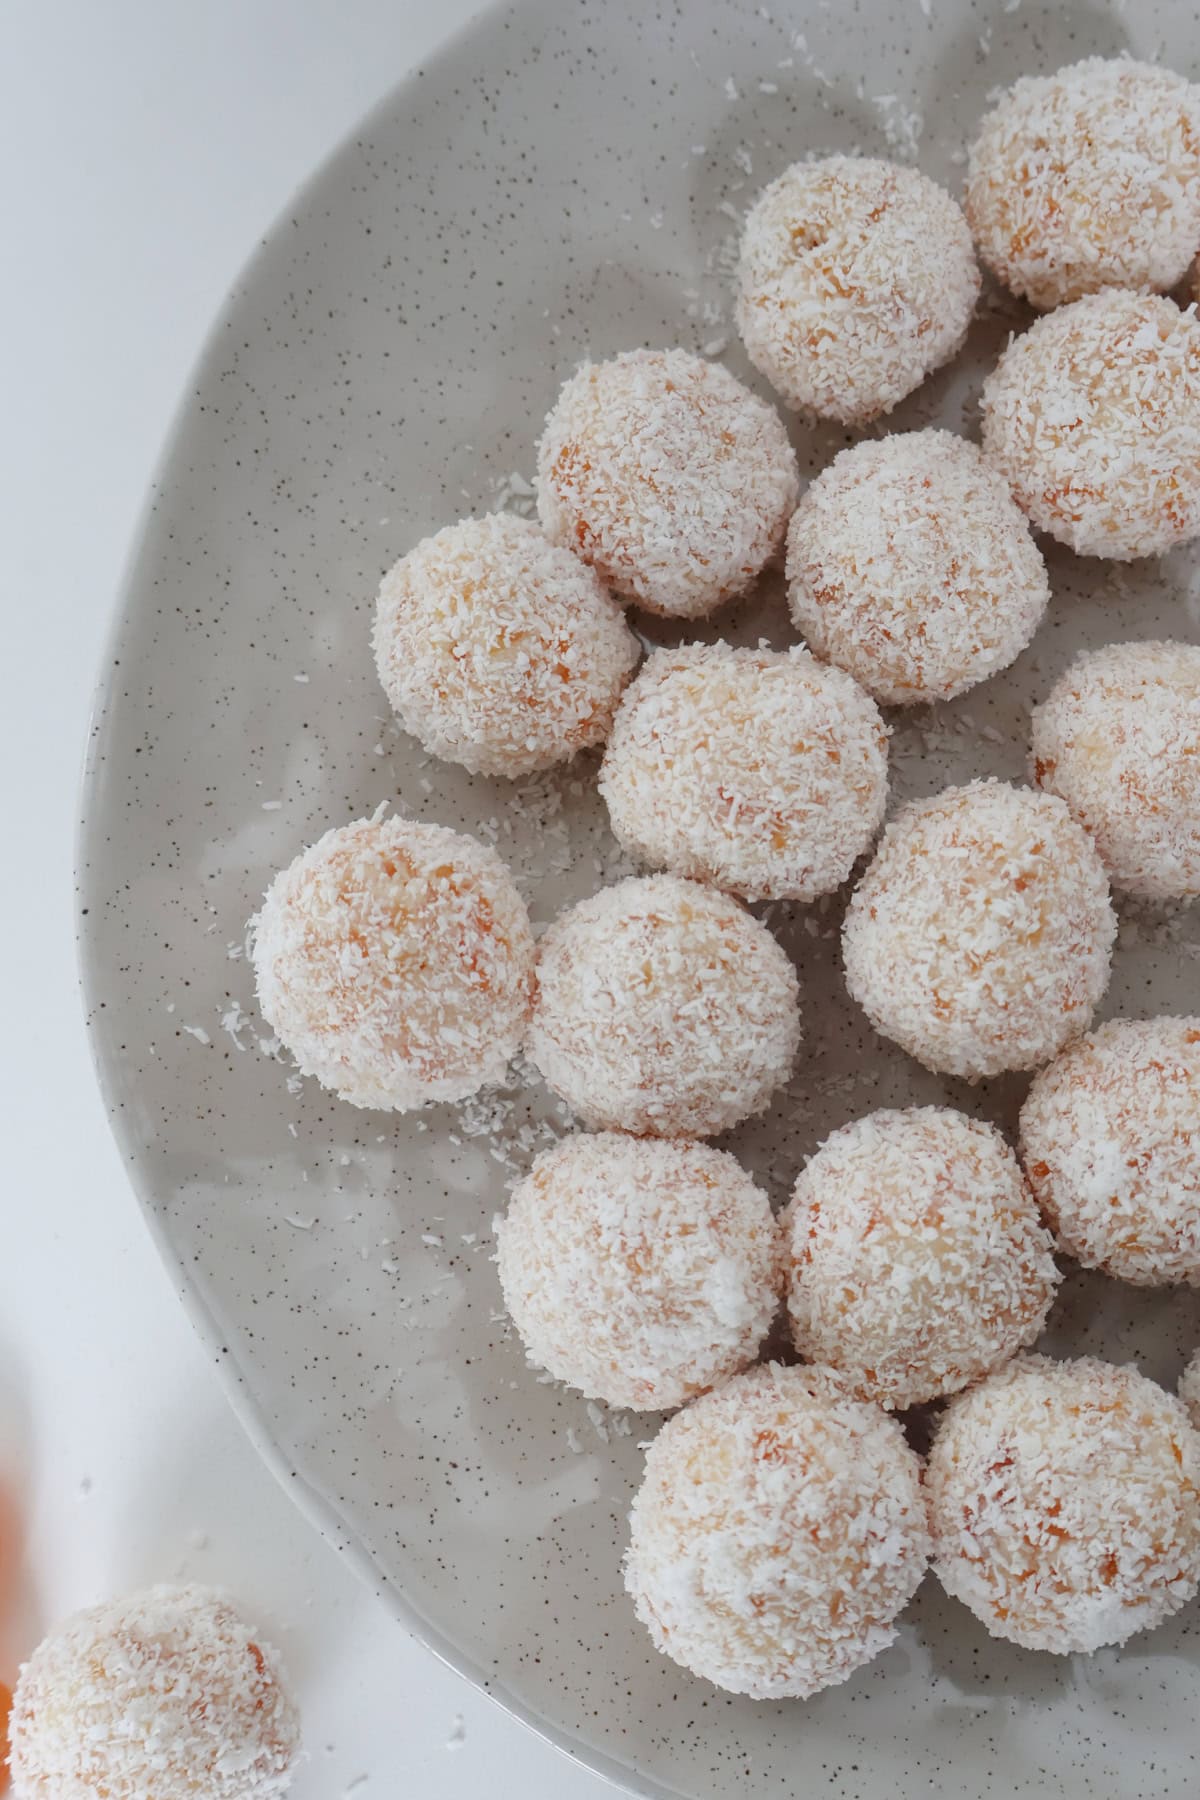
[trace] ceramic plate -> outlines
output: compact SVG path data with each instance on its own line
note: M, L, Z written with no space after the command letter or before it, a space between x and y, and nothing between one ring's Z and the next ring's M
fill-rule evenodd
M531 1374L501 1314L491 1226L511 1178L563 1124L537 1082L414 1118L360 1113L295 1078L256 1015L243 928L273 872L321 832L386 802L487 838L512 862L539 922L623 868L594 790L595 759L513 787L430 762L390 723L368 647L378 577L421 536L468 510L526 504L536 436L559 384L584 354L682 342L750 374L729 327L729 275L740 213L763 182L805 152L857 149L911 160L958 191L965 139L997 84L1092 53L1131 49L1192 71L1195 20L1172 0L1107 5L877 0L800 7L532 1L488 15L364 122L280 219L227 305L198 368L156 483L101 686L88 767L81 852L84 966L94 1041L113 1122L164 1255L258 1442L306 1506L433 1649L570 1753L643 1795L754 1796L1184 1796L1196 1792L1195 1699L1200 1646L1195 1608L1122 1651L1063 1661L998 1644L927 1580L889 1653L813 1703L762 1704L723 1696L655 1655L620 1589L626 1510L655 1419L605 1413ZM896 722L893 801L980 774L1021 777L1029 709L1080 644L1151 635L1196 635L1197 559L1106 567L1050 550L1054 607L1034 646L1011 671L957 702ZM1026 1083L1014 1077L973 1091L928 1074L874 1037L841 988L833 905L771 913L804 981L808 1042L773 1115L726 1140L782 1201L804 1155L835 1126L883 1103L948 1101L1010 1126ZM1137 1291L1071 1277L1047 1341L1129 1359L1169 1381L1200 1334L1200 1297ZM1105 1014L1200 1004L1199 920L1127 910ZM891 417L899 429L936 421L974 435L979 382L1021 313L992 293L963 356ZM791 637L777 577L709 632L785 645ZM810 475L847 439L796 425L795 444Z

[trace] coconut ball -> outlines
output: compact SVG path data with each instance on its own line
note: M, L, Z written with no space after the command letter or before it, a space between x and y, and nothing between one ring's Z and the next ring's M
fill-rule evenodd
M950 1109L928 1107L876 1112L833 1133L805 1166L782 1221L789 1268L788 1303L794 1344L801 1357L839 1369L860 1395L900 1410L957 1391L1032 1343L1043 1327L1059 1279L1048 1236L1015 1156L996 1130Z
M614 591L656 614L697 618L746 591L780 545L798 493L797 463L778 415L723 367L683 350L628 352L601 364L586 364L565 384L546 422L538 454L538 510L547 536L581 556Z
M795 969L770 932L729 896L672 875L624 879L569 909L552 924L539 943L529 1054L548 1084L588 1126L664 1137L714 1135L761 1111L790 1072L801 1035Z
M885 831L879 850L852 897L842 935L847 986L877 1029L930 1069L972 1080L1039 1065L1087 1027L1108 982L1116 925L1103 868L1090 840L1058 799L992 780L953 788L905 807Z
M1038 320L1029 331L1013 340L985 384L982 397L984 450L1035 525L1080 553L1122 560L1160 554L1200 534L1200 327L1193 310L1182 312L1170 300L1112 289L1082 299Z
M431 1102L462 1098L502 1077L523 1036L530 1012L534 948L528 913L507 869L492 850L451 829L397 818L374 817L328 832L275 878L251 927L258 998L264 1017L304 1072L357 1106L405 1111Z
M951 1403L939 1426L925 1472L936 1573L946 1591L963 1602L992 1634L1029 1648L1068 1654L1119 1643L1162 1622L1190 1600L1200 1584L1200 1438L1181 1403L1135 1371L1088 1358L1063 1362L1026 1354Z
M723 1689L764 1699L806 1697L845 1680L895 1639L894 1620L916 1589L928 1564L929 1542L918 1460L897 1424L876 1406L853 1397L839 1377L826 1369L767 1365L737 1377L673 1417L648 1450L643 1481L633 1503L624 1582L658 1650Z
M1147 1021L1114 1020L1071 1045L1035 1079L1021 1114L1022 1155L1034 1192L1064 1251L1086 1266L1143 1287L1185 1282L1200 1287L1200 1017L1161 1017Z
M1200 645L1153 641L1112 645L1079 655L1034 714L1030 765L1033 779L1044 789L1060 796L1093 838L1115 887L1153 900L1190 899L1200 895Z
M499 1272L506 1304L531 1360L593 1399L636 1409L675 1408L752 1363L775 1315L781 1284L778 1236L769 1200L731 1156L699 1143L604 1134L571 1136L541 1155L515 1190L498 1232Z
M1130 60L1093 57L1049 75L1021 78L985 118L969 156L965 211L981 257L1002 281L1042 310L1107 287L1166 290L1182 279L1200 242L1200 89L1168 70Z
M1200 1348L1193 1353L1180 1377L1177 1387L1178 1397L1186 1409L1194 1427L1200 1426Z
M424 540L389 571L380 588L374 634L376 665L387 696L405 726L430 753L482 774L513 777L559 762L605 738L622 688L639 657L639 647L616 602L607 594L596 575L567 550L550 543L533 522L510 515L496 514L457 523Z
M713 883L749 899L790 898L809 901L840 886L881 825L887 798L887 731L875 705L848 675L817 663L804 649L776 653L717 644L658 650L650 657L620 706L599 780L615 834L643 863Z
M276 1652L263 1642L222 1594L197 1586L161 1586L80 1612L50 1633L20 1672L10 1719L11 1771L17 1800L253 1800L274 1800L288 1791L299 1754L299 1720Z
M927 430L865 441L840 453L807 490L789 528L787 567L792 618L814 654L852 674L881 704L906 705L949 699L1008 666L1033 638L1050 597L1046 568L1026 520L1003 481L972 444L947 431Z
M763 192L746 220L737 277L736 324L750 359L790 406L856 427L891 409L961 348L981 286L970 233L960 208L945 191L915 169L875 159L835 156L790 167Z

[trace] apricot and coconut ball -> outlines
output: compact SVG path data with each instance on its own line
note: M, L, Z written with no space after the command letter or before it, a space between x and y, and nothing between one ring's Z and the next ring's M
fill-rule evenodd
M585 364L564 386L547 419L538 454L538 511L548 538L579 555L614 592L652 612L676 618L698 618L746 591L781 544L800 485L794 453L778 414L721 366L682 349L630 351L600 364Z
M622 700L602 766L600 784L616 838L645 864L711 883L751 900L770 898L814 899L841 886L881 825L887 798L887 730L874 703L849 676L816 662L807 652L736 649L722 643L654 651Z
M929 1541L919 1462L895 1419L851 1394L839 1377L827 1369L769 1364L740 1375L678 1413L661 1429L647 1453L643 1480L633 1503L624 1582L656 1647L686 1669L726 1690L762 1699L806 1697L845 1680L895 1640L895 1619L915 1591L928 1565Z
M508 870L493 851L464 835L436 825L376 816L330 831L276 876L251 927L258 998L263 1015L302 1071L357 1106L405 1111L434 1101L459 1099L500 1078L521 1043L530 1014L534 947L528 913Z
M549 542L533 522L503 513L459 522L422 541L387 573L379 590L374 635L375 658L382 685L402 724L430 753L480 774L514 777L563 761L606 738L621 691L641 652L621 610L594 573L568 551Z
M660 1409L677 1407L753 1363L774 1316L782 1284L778 1237L769 1199L731 1156L695 1141L636 1138L617 1133L575 1134L541 1155L514 1191L498 1232L498 1266L505 1302L531 1361L587 1396L621 1408Z
M962 1601L995 1637L1054 1653L1090 1652L1156 1626L1190 1601L1200 1584L1200 1438L1180 1401L1132 1369L1088 1358L1062 1362L1027 1354L952 1401L939 1425L927 1464L926 1481L935 1573L948 1593Z
M977 781L910 804L887 826L879 849L851 898L842 934L847 987L877 1030L933 1070L973 1080L1040 1065L1087 1028L1108 983L1116 925L1105 873L1092 842L1058 798L994 781Z
M1022 1158L1036 1197L1063 1250L1084 1265L1142 1287L1184 1283L1200 1286L1200 1017L1161 1017L1148 1020L1112 1020L1074 1043L1036 1077L1020 1114Z
M834 156L792 166L766 188L746 218L736 286L736 324L750 359L790 407L858 428L889 410L960 350L981 287L970 232L961 210L947 192L913 168L868 158Z

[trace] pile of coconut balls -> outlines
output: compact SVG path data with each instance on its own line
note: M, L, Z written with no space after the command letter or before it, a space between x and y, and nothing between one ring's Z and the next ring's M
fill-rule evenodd
M537 453L537 522L500 514L453 523L411 550L382 580L373 637L379 676L402 725L431 753L486 777L515 778L603 745L599 782L616 838L643 869L567 909L536 942L524 901L495 850L452 829L379 815L331 830L274 879L252 928L261 1012L303 1071L355 1106L404 1110L472 1095L522 1051L580 1124L519 1180L499 1229L498 1277L531 1361L595 1401L676 1412L653 1441L633 1508L624 1582L658 1648L725 1690L761 1697L814 1695L876 1655L928 1568L996 1637L1061 1654L1120 1643L1183 1607L1200 1585L1200 1436L1183 1403L1128 1367L1032 1355L1061 1279L1055 1250L1127 1283L1200 1285L1200 1018L1115 1019L1093 1031L1117 931L1110 889L1160 902L1200 896L1200 646L1165 641L1116 644L1080 655L1034 712L1027 787L980 780L888 812L888 710L957 696L1008 667L1036 634L1051 595L1034 528L1098 560L1157 556L1200 535L1200 322L1172 297L1200 245L1200 89L1157 67L1093 59L1004 93L970 151L965 209L915 169L844 156L795 164L765 190L747 217L737 278L736 321L749 358L787 407L859 429L884 414L961 348L981 287L976 257L1043 315L1011 341L984 386L981 446L940 429L871 437L845 450L803 491L781 414L722 367L679 349L636 349L573 373L549 414ZM703 1141L770 1107L802 1043L797 971L749 903L818 901L855 878L841 941L846 986L878 1034L929 1070L970 1081L1034 1071L1016 1150L993 1128L946 1106L875 1112L833 1133L806 1164L782 1217L733 1156ZM625 609L696 621L746 592L781 553L798 644L785 652L689 642L641 655ZM783 1307L799 1362L759 1364L760 1348ZM944 1401L923 1461L899 1414Z

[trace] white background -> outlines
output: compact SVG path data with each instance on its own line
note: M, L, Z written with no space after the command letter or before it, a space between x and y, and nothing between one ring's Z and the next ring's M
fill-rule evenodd
M72 842L90 691L144 490L201 338L245 258L297 185L370 104L474 10L469 0L7 0L0 91L3 274L0 278L0 492L2 804L0 1086L5 1111L0 1318L0 1680L55 1618L116 1591L183 1572L230 1585L286 1651L303 1703L309 1759L296 1787L297 1800L463 1797L593 1800L612 1791L534 1738L410 1641L300 1517L244 1439L145 1233L95 1094L77 996L73 945Z

